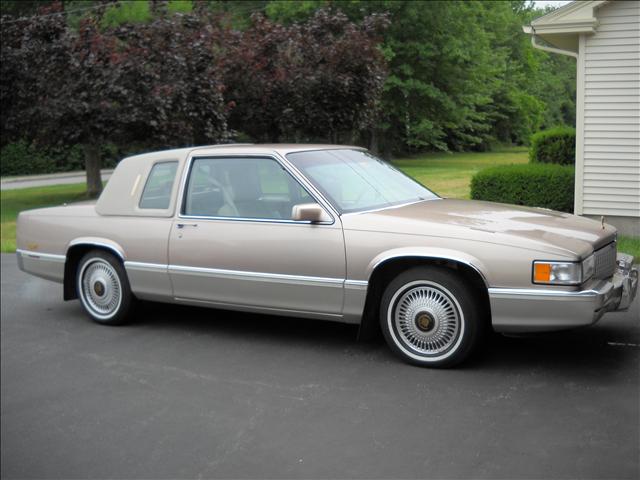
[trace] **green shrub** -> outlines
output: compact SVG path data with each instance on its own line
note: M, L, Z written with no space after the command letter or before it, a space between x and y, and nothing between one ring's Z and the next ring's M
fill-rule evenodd
M547 208L565 212L573 213L574 199L574 167L548 164L521 164L492 167L480 171L471 180L471 199Z
M535 133L531 138L531 143L529 155L530 162L535 163L554 163L564 165L571 165L575 164L575 152L576 136L575 129L568 127L559 127Z
M193 4L191 0L170 0L167 4L167 8L168 12L173 13L190 13L193 9Z
M4 145L0 151L0 176L10 176L44 174L84 170L84 153L80 145L45 148L40 148L24 140ZM117 149L114 145L107 145L102 148L103 168L111 168L115 166L119 155Z
M108 7L104 12L101 22L102 28L116 27L124 23L144 23L148 22L152 19L152 15L149 2L147 1L127 1L113 4Z

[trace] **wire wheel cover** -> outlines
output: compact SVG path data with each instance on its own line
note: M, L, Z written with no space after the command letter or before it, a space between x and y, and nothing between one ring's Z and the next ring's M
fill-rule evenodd
M417 286L410 288L400 295L393 311L393 326L402 342L413 351L422 355L436 355L444 352L453 346L459 336L461 320L456 302L446 293L434 286L421 284Z
M114 315L120 306L122 299L122 290L120 281L116 271L108 262L100 259L93 259L86 263L81 274L81 284L82 298L86 307L96 316L100 318L108 318Z

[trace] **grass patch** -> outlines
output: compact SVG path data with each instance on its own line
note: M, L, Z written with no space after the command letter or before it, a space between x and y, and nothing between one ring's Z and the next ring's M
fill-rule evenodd
M635 257L635 263L640 263L640 237L623 236L619 236L618 241L618 251L632 255Z
M420 155L413 157L394 160L393 164L442 197L470 199L470 182L473 175L485 167L515 164L524 164L528 162L528 152L526 147L516 147L503 149L491 152L449 153L433 153Z
M23 210L59 205L70 202L86 200L86 184L61 185L0 191L0 252L14 252L16 247L16 219L19 212Z

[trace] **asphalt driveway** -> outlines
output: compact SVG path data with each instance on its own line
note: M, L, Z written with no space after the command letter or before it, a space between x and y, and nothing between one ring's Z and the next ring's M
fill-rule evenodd
M597 326L577 331L526 338L493 337L484 355L462 369L443 371L421 369L398 362L381 342L356 343L356 328L346 325L161 305L146 305L135 324L125 327L103 327L86 320L78 302L62 302L60 286L18 272L14 255L1 255L1 473L3 478L31 477L52 478L334 477L437 478L639 478L640 449L640 326L637 299L631 313L607 315Z

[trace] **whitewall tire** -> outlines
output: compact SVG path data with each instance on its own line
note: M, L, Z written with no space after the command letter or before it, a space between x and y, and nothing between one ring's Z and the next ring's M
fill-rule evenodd
M118 258L107 252L100 250L94 250L83 256L78 265L76 277L76 288L78 296L85 311L97 323L108 325L120 325L129 321L135 300L131 291L125 270Z
M386 288L381 301L380 314L380 323L385 339L391 350L404 360L415 365L431 367L450 367L458 364L467 358L478 344L484 328L483 320L484 316L480 309L476 291L467 284L457 272L446 268L426 266L407 270L396 277Z

